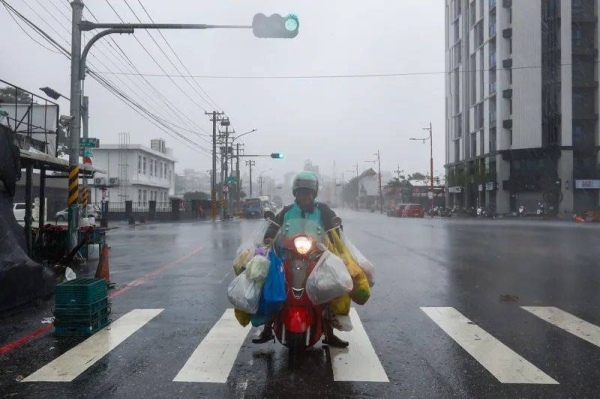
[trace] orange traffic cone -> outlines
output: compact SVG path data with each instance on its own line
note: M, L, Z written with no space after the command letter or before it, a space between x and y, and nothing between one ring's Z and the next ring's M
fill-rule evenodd
M585 220L579 216L578 215L575 219L575 222L579 223L583 223Z
M110 281L109 260L109 246L106 244L104 244L100 255L99 262L96 272L95 277L97 278L101 278L106 279L107 285L111 285Z

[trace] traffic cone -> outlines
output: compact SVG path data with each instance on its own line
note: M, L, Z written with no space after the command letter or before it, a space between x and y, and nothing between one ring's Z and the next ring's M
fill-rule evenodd
M112 285L110 281L109 260L109 246L106 244L104 244L100 255L99 262L96 272L95 277L105 279L109 287Z
M579 223L583 223L584 221L584 219L579 216L578 216L575 218L575 222Z

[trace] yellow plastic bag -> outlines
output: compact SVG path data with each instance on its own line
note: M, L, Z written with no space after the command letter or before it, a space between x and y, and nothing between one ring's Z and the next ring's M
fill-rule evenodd
M353 279L354 285L353 291L351 293L351 297L354 302L360 305L364 305L370 297L370 287L369 282L365 273L361 269L359 274L357 278Z
M252 315L246 313L240 309L235 308L234 312L236 318L242 327L245 327L250 323Z
M234 271L236 275L237 276L241 274L245 268L246 265L251 258L251 253L253 253L252 249L247 249L237 255L233 265Z
M337 315L341 315L345 316L349 314L351 304L350 295L344 295L334 299L330 303L330 311Z
M360 275L365 273L362 270L355 261L351 258L349 259L344 259L345 261L346 266L350 275L355 283L356 285L356 280Z

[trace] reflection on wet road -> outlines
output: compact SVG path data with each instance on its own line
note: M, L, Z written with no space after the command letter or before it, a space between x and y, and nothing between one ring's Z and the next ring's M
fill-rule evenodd
M279 344L254 345L250 341L258 330L238 326L225 294L232 277L231 262L239 243L257 227L258 221L206 222L123 227L110 233L112 278L123 291L112 299L113 325L88 339L60 338L46 333L0 356L0 392L6 395L42 397L88 396L95 397L284 397L308 396L441 397L595 397L600 385L600 314L596 311L600 302L597 236L597 227L555 222L459 220L409 220L347 211L342 213L346 233L376 266L376 281L370 302L351 311L355 330L344 335L352 342L348 350L327 350L320 345L300 355L292 355ZM0 348L41 327L40 320L51 315L51 303L0 319Z

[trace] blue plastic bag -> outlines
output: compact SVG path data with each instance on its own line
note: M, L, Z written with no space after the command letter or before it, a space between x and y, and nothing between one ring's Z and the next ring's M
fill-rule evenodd
M269 254L270 266L263 289L263 293L264 299L267 304L283 304L287 298L286 291L285 274L283 268L283 264L281 259L277 257L273 250Z
M269 254L270 265L269 272L265 281L261 295L257 312L251 317L252 326L257 327L268 323L281 308L286 299L286 287L282 261L271 251Z

